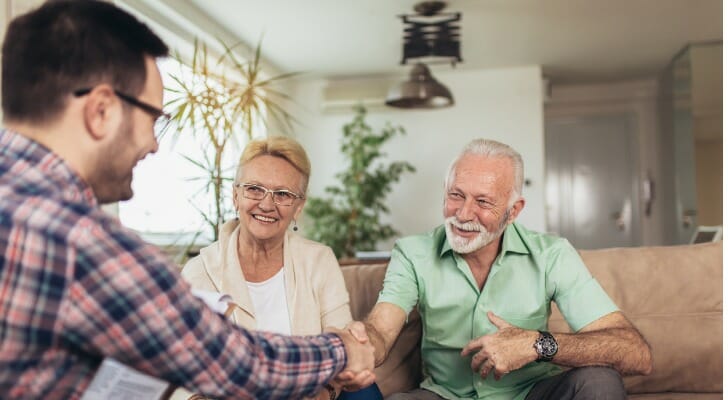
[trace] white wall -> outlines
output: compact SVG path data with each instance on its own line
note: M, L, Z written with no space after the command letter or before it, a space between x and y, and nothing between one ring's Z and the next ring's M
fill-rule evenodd
M407 175L396 185L388 200L391 207L390 222L403 236L427 231L442 222L443 177L450 162L467 142L478 137L494 139L509 144L522 154L525 165L525 176L532 184L523 188L527 206L518 219L531 229L543 231L545 227L544 192L544 173L543 104L541 69L538 65L505 69L433 71L437 79L451 89L456 103L454 107L438 110L400 110L392 108L369 109L367 121L376 130L388 121L406 128L407 135L393 139L385 148L390 160L406 160L418 168L416 173ZM352 119L353 113L326 113L321 111L323 92L328 83L322 79L298 82L292 92L298 105L289 108L302 123L295 128L294 135L306 149L311 159L313 171L309 189L309 196L321 196L325 186L335 184L334 175L345 167L343 157L339 152L342 126ZM392 243L384 243L381 248L388 249Z

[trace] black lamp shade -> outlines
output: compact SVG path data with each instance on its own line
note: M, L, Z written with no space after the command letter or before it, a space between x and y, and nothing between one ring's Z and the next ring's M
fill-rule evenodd
M385 103L389 106L400 108L414 109L418 108L423 109L448 107L454 104L454 100L449 89L434 79L426 65L420 63L416 63L411 71L409 80L393 87L389 92Z

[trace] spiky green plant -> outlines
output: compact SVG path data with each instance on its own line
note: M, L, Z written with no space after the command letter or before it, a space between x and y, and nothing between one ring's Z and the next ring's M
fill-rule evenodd
M189 69L170 76L175 84L167 88L175 97L165 105L171 109L172 119L171 127L176 138L181 134L193 134L201 146L200 153L183 156L201 170L201 174L189 180L202 183L199 192L213 197L213 207L207 210L197 208L210 228L213 240L217 240L219 226L234 213L226 198L227 194L225 187L233 181L238 154L228 154L231 150L230 142L237 143L232 148L239 149L253 137L258 126L268 127L271 119L276 120L284 132L292 127L294 119L283 107L283 102L291 99L275 87L278 82L298 73L289 73L268 78L263 74L261 62L261 40L249 61L242 61L235 51L235 46L229 46L221 42L225 52L214 59L206 44L196 41L191 63L185 63L178 54L174 57ZM234 160L226 165L225 159Z
M306 228L306 234L312 239L326 244L333 249L337 257L352 257L356 251L375 250L378 242L389 239L398 233L391 225L381 223L380 218L390 210L385 203L386 195L391 192L393 184L399 181L402 174L406 172L414 172L415 168L409 162L399 161L384 165L380 159L386 155L382 150L382 146L396 135L406 133L403 127L387 123L378 135L365 121L366 110L362 105L355 109L355 119L343 127L343 138L341 150L348 162L346 169L335 176L340 183L324 188L329 197L309 197L304 213L313 221L311 226Z

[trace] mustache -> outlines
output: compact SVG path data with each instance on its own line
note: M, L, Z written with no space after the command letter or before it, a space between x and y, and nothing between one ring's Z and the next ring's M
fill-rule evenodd
M445 222L460 230L476 232L487 232L487 230L484 226L479 223L474 221L470 221L462 223L458 221L456 217L453 216L446 218Z

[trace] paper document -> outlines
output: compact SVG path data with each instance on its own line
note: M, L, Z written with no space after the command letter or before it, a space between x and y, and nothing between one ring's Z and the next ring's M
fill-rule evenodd
M232 300L231 296L227 295L227 294L201 290L195 289L191 289L191 293L197 297L207 304L207 306L217 313L221 314L225 314L229 305Z
M167 382L144 374L126 366L111 358L105 358L102 363L89 387L82 397L82 400L156 400L160 399L170 385Z
M170 387L169 383L159 379L145 374L128 367L114 359L106 357L103 361L81 400L158 400L162 398ZM232 299L229 295L214 292L192 289L192 294L199 298L209 307L217 313L225 314Z

